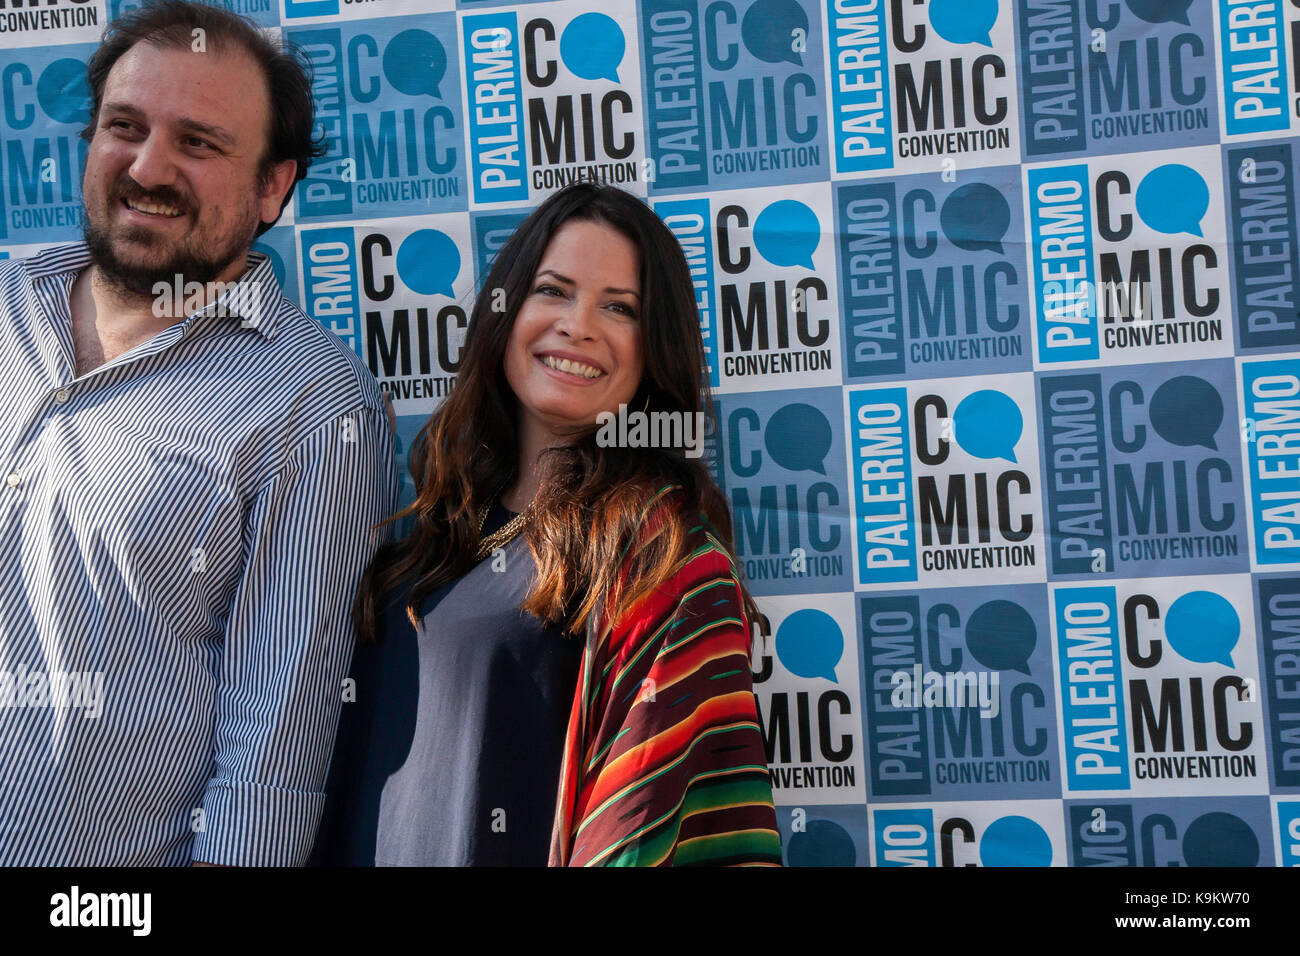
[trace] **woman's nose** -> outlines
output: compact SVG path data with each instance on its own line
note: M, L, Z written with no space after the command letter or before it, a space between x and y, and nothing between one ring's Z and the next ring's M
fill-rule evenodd
M595 304L579 299L563 310L556 320L555 326L558 331L572 338L579 339L589 339L593 337L597 319L597 310Z

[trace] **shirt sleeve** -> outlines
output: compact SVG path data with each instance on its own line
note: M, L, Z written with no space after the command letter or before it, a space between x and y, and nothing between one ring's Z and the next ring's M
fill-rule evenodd
M355 639L349 613L359 576L388 532L371 528L396 510L397 486L393 440L382 411L360 408L334 419L307 436L257 495L244 531L244 571L233 601L219 666L213 735L213 771L194 824L193 860L217 865L302 866L310 852L324 802L324 785L341 705L342 687Z
M668 583L617 624L596 693L595 725L583 758L582 778L575 807L570 865L646 866L679 865L781 865L781 848L750 670L750 632L742 616L739 588L724 551L708 547L688 560Z

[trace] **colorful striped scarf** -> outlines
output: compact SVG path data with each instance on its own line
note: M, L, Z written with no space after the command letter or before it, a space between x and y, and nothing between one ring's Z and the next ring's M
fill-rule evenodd
M611 628L589 627L567 732L550 853L550 866L781 865L781 847L749 665L751 627L744 617L737 578L729 556L702 515L691 535L686 557L666 584L622 616ZM672 507L671 487L663 489L646 509Z

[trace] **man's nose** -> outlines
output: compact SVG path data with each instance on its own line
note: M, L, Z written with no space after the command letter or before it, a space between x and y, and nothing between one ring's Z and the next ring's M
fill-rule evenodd
M172 185L176 177L176 166L171 145L158 133L151 133L148 137L137 145L134 159L129 169L130 176L142 187L146 189Z

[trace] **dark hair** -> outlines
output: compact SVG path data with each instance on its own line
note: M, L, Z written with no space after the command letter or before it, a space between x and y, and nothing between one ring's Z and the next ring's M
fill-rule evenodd
M272 166L289 158L297 162L296 177L281 203L281 213L290 200L297 182L304 178L313 160L327 154L324 132L313 138L314 108L311 91L310 62L287 40L278 46L246 18L207 3L184 0L152 0L146 6L126 12L107 26L101 44L88 61L88 80L93 99L90 121L80 134L87 141L92 139L97 125L106 80L116 61L139 42L149 42L161 48L192 49L194 30L202 30L205 46L220 50L241 49L260 67L268 89L270 125L267 147L259 163L259 176L265 184ZM257 232L259 236L279 220L261 223Z
M568 186L544 201L514 232L495 257L471 312L456 385L419 432L409 455L417 499L391 520L414 517L411 535L381 548L360 581L353 617L361 640L374 639L382 595L411 581L407 615L414 623L421 600L443 583L464 574L474 565L480 540L476 515L518 478L518 404L502 365L512 328L552 236L568 221L603 222L624 235L639 249L643 378L628 408L711 415L697 305L689 269L678 241L662 220L641 200L615 187L583 182ZM735 564L731 520L724 498L702 458L688 458L684 449L600 447L594 423L568 444L549 449L527 537L538 573L523 608L543 619L581 633L602 600L601 624L609 623L672 576L702 511ZM762 621L737 569L744 614L752 625ZM646 511L657 493L672 483L681 488L646 521ZM641 544L625 569L623 555L633 541Z

